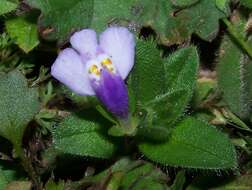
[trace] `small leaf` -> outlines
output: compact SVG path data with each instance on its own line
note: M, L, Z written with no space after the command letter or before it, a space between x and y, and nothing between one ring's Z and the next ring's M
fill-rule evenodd
M139 40L136 46L136 62L132 71L130 78L130 88L132 88L132 92L135 98L137 104L141 103L142 104L148 102L154 98L158 95L163 94L165 89L164 76L164 68L160 54L159 50L156 47L155 43L151 41L147 41Z
M233 169L237 167L236 153L234 147L231 143L227 136L223 134L213 127L201 121L195 119L191 117L188 117L182 121L174 128L168 141L163 143L141 143L139 146L140 151L148 158L154 161L165 165L174 166L186 167L191 168L214 169L224 169L231 168Z
M0 135L12 142L15 148L20 148L22 144L22 139L24 131L28 123L33 119L34 115L38 112L40 107L38 99L38 93L37 89L27 88L27 82L24 76L18 71L13 71L7 74L0 74L0 124L1 122L0 129Z
M95 112L90 111L71 115L67 117L60 123L58 127L53 130L53 140L55 148L63 153L84 156L88 156L100 158L108 158L113 155L115 150L115 146L109 138L105 134L106 124L109 124L104 120L99 120L100 115Z
M18 5L17 3L7 0L1 0L0 9L0 15L2 15L10 12L16 9Z
M32 23L27 19L24 17L16 17L18 18L13 18L9 20L6 21L6 29L12 39L14 39L16 44L23 50L27 53L29 52L36 47L39 43L38 35L37 32L37 28L36 24Z

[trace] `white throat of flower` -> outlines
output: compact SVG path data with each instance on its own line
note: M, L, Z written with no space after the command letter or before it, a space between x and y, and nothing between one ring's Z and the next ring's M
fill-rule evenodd
M105 69L112 74L117 74L117 70L115 66L112 62L112 61L111 57L105 54L101 54L95 58L88 61L86 67L87 65L88 75L90 80L98 84L99 84L101 77L102 70Z

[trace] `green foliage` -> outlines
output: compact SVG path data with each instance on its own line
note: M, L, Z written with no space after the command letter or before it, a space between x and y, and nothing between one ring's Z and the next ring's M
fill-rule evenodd
M244 5L244 6L249 8L252 9L252 1L250 0L240 0L241 4Z
M39 24L41 35L47 39L57 39L62 42L73 32L89 26L92 14L93 0L70 0L72 1L67 0L61 1L63 0L51 0L47 1L41 0L26 0L30 5L41 10L43 16L40 19Z
M40 21L40 27L41 35L48 39L57 39L61 42L67 39L71 33L82 28L89 27L93 28L100 32L106 28L109 24L116 24L130 27L134 30L138 31L141 26L151 27L158 35L160 41L164 44L169 44L180 43L189 38L193 32L195 33L205 40L212 40L216 35L219 29L218 22L220 18L224 17L224 13L217 8L214 1L202 0L197 3L197 0L170 1L162 0L155 1L149 0L139 1L141 0L131 0L127 1L121 0L116 1L110 0L90 0L58 1L26 0L30 5L41 10L42 14ZM189 6L188 8L181 10L176 16L172 16L177 9L175 5L182 6Z
M157 96L164 93L165 87L165 81L164 68L162 60L160 56L160 53L153 41L148 41L138 40L136 47L136 52L137 52L135 65L130 77L130 87L132 88L133 94L132 94L135 98L136 104L143 104L153 99Z
M13 2L10 0L1 0L0 9L0 16L4 14L8 13L16 9L18 5L18 4L17 2Z
M185 90L178 90L176 91L167 93L158 97L152 101L151 101L144 107L147 111L148 115L147 114L148 119L151 124L159 126L166 127L172 126L173 123L177 121L177 119L183 115L183 112L189 100L187 94L188 92ZM176 104L173 103L176 102Z
M222 42L222 45L220 49L219 62L217 67L218 85L220 89L223 93L223 98L229 107L232 112L233 112L242 118L248 118L250 114L251 85L252 80L248 80L249 77L251 77L252 62L246 56L236 43L229 36L225 36Z
M182 170L178 172L174 181L173 185L171 186L171 190L183 190L183 187L186 181L185 173L186 172Z
M171 0L174 6L179 7L183 7L181 8L186 7L187 7L192 5L200 1L201 0Z
M167 142L161 143L152 143L146 142L139 145L140 151L148 158L154 161L165 165L174 166L179 166L189 168L216 169L222 169L233 168L231 169L237 168L236 155L234 147L231 143L227 136L223 134L213 127L203 122L190 117L188 117L182 121L174 128L170 137Z
M199 65L199 59L197 51L195 47L187 47L189 48L184 48L180 49L172 54L166 59L164 63L165 73L166 78L165 79L166 83L167 91L174 91L179 89L183 89L188 92L186 92L185 96L187 96L187 99L184 106L187 104L191 97L192 96L196 81L197 74Z
M204 78L200 79L198 79L195 90L193 97L193 106L195 107L199 107L203 106L200 104L204 104L204 101L208 102L208 96L216 89L217 85L215 80Z
M11 181L18 180L22 180L23 177L22 176L24 175L22 170L16 165L12 163L4 161L0 161L0 189L4 189Z
M142 127L138 127L138 129L137 134L140 139L147 139L151 141L158 142L166 141L168 138L170 134L170 132L167 128L163 127L153 126L155 127L145 126L140 126Z
M12 39L14 39L16 44L25 52L27 53L29 52L36 47L39 43L38 35L37 32L37 28L36 24L33 23L28 20L24 17L16 17L18 18L13 18L11 19L6 21L6 29Z
M252 28L250 11L252 7L251 0L85 0L0 0L0 152L0 189L13 190L17 189L56 190L70 189L75 190L84 189L131 190L234 189L249 189L251 185L252 141L251 131L252 85ZM107 111L97 97L80 96L65 88L50 75L50 67L61 50L70 46L69 39L74 32L86 28L91 28L97 32L97 36L109 26L125 26L136 36L135 64L126 82L129 96L129 118L117 118ZM239 146L237 152L234 145Z
M165 82L165 94L158 96L152 100L145 104L144 108L146 109L148 113L147 118L154 124L164 126L170 126L180 117L181 117L192 96L195 85L196 77L198 69L199 61L198 55L195 47L187 47L189 48L184 48L177 51L172 54L164 60ZM154 75L146 75L153 79ZM147 82L146 86L150 86ZM150 92L149 88L147 92ZM144 88L144 85L141 86ZM176 104L173 103L176 102Z
M153 165L151 163L139 161L132 161L127 158L123 158L118 161L108 169L104 171L96 176L95 175L96 180L107 179L107 187L105 188L112 189L118 189L126 190L130 189L135 190L140 190L144 189L149 190L161 190L166 189L168 188L166 184L166 177L164 173ZM113 188L116 186L118 188Z
M230 10L229 6L230 0L215 0L216 6L222 11L228 15L230 14Z
M55 148L61 152L64 153L83 156L87 156L99 158L108 158L112 156L115 150L115 146L107 136L103 134L104 130L107 126L106 127L107 122L103 120L99 121L97 117L101 117L99 114L90 112L82 112L84 113L73 114L67 117L62 121L58 127L53 130L53 140Z
M22 145L22 139L24 131L28 123L32 120L34 116L39 110L38 94L37 89L28 88L26 79L19 71L13 71L7 74L0 74L0 123L1 123L0 130L0 135L4 137L13 143L18 152Z

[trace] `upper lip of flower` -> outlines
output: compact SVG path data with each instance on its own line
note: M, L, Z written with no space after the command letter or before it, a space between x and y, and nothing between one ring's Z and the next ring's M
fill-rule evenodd
M128 114L128 98L127 89L123 80L125 79L134 65L135 43L133 34L129 32L127 28L121 27L109 27L100 35L98 44L95 31L90 29L85 29L78 32L74 33L70 40L72 48L67 48L61 51L55 62L53 64L51 68L51 75L67 86L76 93L80 95L97 95L98 98L107 108L111 112L116 116L122 118L127 118Z

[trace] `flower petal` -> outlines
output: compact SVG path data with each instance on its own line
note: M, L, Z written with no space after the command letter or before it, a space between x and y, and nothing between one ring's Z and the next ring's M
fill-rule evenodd
M66 48L60 53L51 68L51 75L62 83L66 85L68 87L74 92L80 95L93 95L95 94L90 84L88 77L87 70L81 60L81 58L74 50L70 48Z
M96 33L94 30L90 29L83 29L82 31L76 32L71 36L70 41L71 44L74 49L75 49L83 56L87 59L90 59L95 57L98 45L97 42L97 38Z
M115 64L122 78L125 79L134 65L135 47L135 42L133 34L126 28L124 27L111 27L107 29L100 35L100 46L101 48L104 52L112 57L113 64Z
M121 76L111 73L105 69L103 69L101 75L101 80L99 84L95 83L95 81L92 82L93 87L96 93L97 98L100 100L107 109L109 111L116 116L120 118L127 118L128 116L128 95L127 88Z

